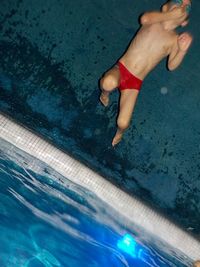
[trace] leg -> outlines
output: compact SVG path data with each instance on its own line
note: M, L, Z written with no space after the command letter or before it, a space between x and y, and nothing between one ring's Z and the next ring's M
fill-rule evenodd
M134 89L128 89L121 91L120 104L119 113L117 121L117 124L118 128L116 133L113 139L112 144L114 146L120 142L125 131L129 126L131 120L132 114L134 110L135 105L139 91Z
M100 86L102 91L100 96L100 100L104 106L108 106L109 102L109 96L110 92L111 92L118 87L120 79L120 73L117 65L115 66L105 73L105 75L101 78L100 82Z

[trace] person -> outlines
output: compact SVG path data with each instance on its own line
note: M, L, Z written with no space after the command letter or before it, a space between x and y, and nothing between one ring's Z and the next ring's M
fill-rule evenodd
M198 261L196 261L193 265L193 267L200 267L200 260Z
M138 32L131 42L128 48L116 64L101 77L100 82L101 93L100 98L101 103L106 107L109 103L109 94L117 88L119 88L120 94L119 114L117 120L117 130L112 141L112 146L114 146L120 142L125 131L129 126L139 92L143 81L146 76L163 58L168 57L168 69L171 71L177 68L181 63L192 42L192 36L186 32L179 34L176 33L175 29L179 26L183 27L187 25L191 4L191 0L176 0L172 1L168 1L162 6L161 11L154 11L145 13L140 17L141 26Z

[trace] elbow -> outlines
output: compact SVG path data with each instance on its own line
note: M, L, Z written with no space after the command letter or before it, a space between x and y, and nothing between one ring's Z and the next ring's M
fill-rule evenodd
M177 66L176 66L173 64L168 64L168 70L171 71L175 70Z
M146 13L142 15L140 21L142 25L146 25L149 24L149 20L148 13L147 15Z

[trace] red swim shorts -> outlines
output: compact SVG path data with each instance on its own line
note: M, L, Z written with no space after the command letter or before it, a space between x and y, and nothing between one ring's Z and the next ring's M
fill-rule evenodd
M119 68L120 74L120 82L119 87L118 85L120 92L121 90L130 89L135 89L139 91L141 88L142 82L143 81L136 77L131 73L129 71L121 62L118 62L117 64Z

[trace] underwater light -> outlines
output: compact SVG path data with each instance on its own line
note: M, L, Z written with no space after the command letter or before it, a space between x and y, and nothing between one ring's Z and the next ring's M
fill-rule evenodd
M128 254L134 258L141 258L141 256L143 251L142 249L132 236L129 234L125 234L122 239L119 240L117 244L118 248L124 252Z

